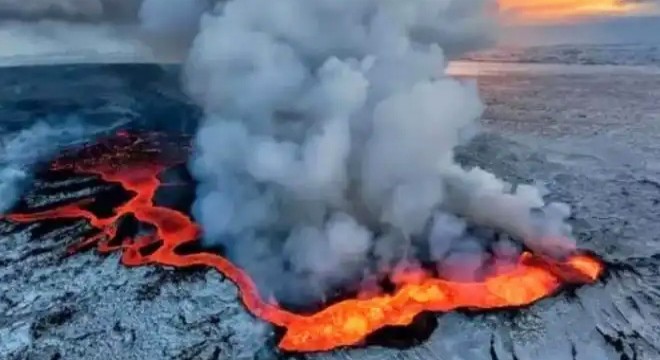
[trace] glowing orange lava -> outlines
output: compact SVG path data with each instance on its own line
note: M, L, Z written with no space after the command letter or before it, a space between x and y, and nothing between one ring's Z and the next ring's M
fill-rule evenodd
M20 223L57 219L86 219L101 233L83 240L68 250L72 253L93 245L102 253L120 250L122 263L129 266L157 264L181 267L200 265L213 267L234 282L240 291L242 302L253 315L287 330L279 345L281 349L289 351L322 351L344 346L359 344L371 333L386 326L401 326L410 324L415 316L425 311L443 312L458 308L490 309L526 305L552 294L564 284L588 283L597 280L603 269L603 264L592 256L577 253L560 262L525 253L514 263L498 267L482 281L471 283L449 281L435 277L421 269L400 271L390 276L397 289L392 294L364 293L357 297L330 305L323 310L310 315L302 315L291 312L261 298L255 284L247 274L222 256L211 253L178 254L175 250L180 245L196 241L200 235L200 230L190 217L180 212L153 204L153 199L161 183L158 176L166 169L185 160L186 150L167 154L150 151L151 146L158 146L159 137L145 138L122 133L107 144L86 149L85 154L61 158L52 165L53 172L67 170L82 174L93 174L110 183L116 183L134 195L125 203L117 207L111 217L102 218L85 209L94 199L85 200L39 212L7 215L6 219ZM144 223L154 225L156 233L123 239L117 245L110 242L117 234L117 223L121 217L131 214ZM146 255L143 249L160 245ZM168 162L161 158L166 155L170 157Z

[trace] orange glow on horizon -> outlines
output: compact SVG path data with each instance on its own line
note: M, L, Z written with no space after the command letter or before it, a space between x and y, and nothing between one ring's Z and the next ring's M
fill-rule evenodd
M638 11L648 5L629 3L619 0L499 0L500 12L507 18L515 22L537 22L563 20L582 17L610 15L620 15L632 13Z

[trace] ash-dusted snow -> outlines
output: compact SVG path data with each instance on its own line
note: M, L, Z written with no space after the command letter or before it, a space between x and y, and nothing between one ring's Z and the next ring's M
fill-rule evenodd
M550 191L550 199L570 204L574 215L569 219L579 246L597 252L609 263L609 274L597 284L562 293L525 309L474 314L461 312L439 315L439 326L427 342L409 350L397 350L374 347L341 350L304 356L311 359L549 359L657 359L660 355L660 308L660 223L660 167L657 161L660 148L654 137L658 130L657 91L660 80L656 75L595 75L567 76L506 73L481 77L479 82L487 107L483 123L486 133L458 150L457 159L460 164L478 165L511 182L542 181ZM62 259L65 246L77 239L87 226L81 221L54 230L37 225L22 227L0 223L0 359L182 359L287 358L275 350L270 326L250 316L239 302L236 288L215 271L200 269L191 271L157 267L127 268L119 264L117 255L102 257L91 251ZM98 93L124 92L125 96L144 96L130 92L130 69L112 68L115 80L96 83ZM29 205L57 200L57 183L39 183L25 196ZM163 94L176 94L176 81L160 82L158 103L180 104L177 96L169 98ZM104 116L126 113L126 108L110 107L99 110ZM9 97L2 116L20 115ZM76 96L71 93L43 100L55 104ZM121 100L117 102L131 107L140 102ZM50 85L35 80L35 87ZM611 93L595 89L617 88ZM104 71L87 67L85 71Z

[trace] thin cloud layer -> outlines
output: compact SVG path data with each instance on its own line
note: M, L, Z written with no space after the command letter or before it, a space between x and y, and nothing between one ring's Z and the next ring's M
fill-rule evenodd
M142 0L24 0L20 1L12 0L0 0L0 19L23 20L27 21L44 20L44 19L55 20L78 21L83 22L114 21L129 22L137 20L137 14Z
M209 8L215 0L6 0L0 0L0 66L7 66L64 63L161 62L180 62L197 30L201 13Z

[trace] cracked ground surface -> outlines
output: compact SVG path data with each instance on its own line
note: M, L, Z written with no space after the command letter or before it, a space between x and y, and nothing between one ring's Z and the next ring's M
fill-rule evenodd
M501 72L479 76L479 84L488 107L483 122L485 132L458 153L461 163L479 165L511 181L542 181L551 191L551 198L569 203L575 212L571 220L580 246L601 255L609 265L607 275L596 284L566 291L524 309L475 313L461 311L438 315L438 327L427 341L405 351L374 346L299 356L313 359L553 360L574 359L652 360L660 358L660 143L660 76L650 73L587 72L576 74L520 72ZM276 352L271 327L249 315L238 301L236 287L212 269L183 270L161 267L126 268L119 263L117 254L102 256L92 251L64 258L64 248L88 228L84 221L73 221L62 226L20 225L0 221L0 359L285 359L293 356ZM176 125L171 118L195 118L178 89L176 76L155 66L72 66L68 67L0 70L1 120L17 128L48 112L63 115L74 111L89 121L161 122L173 130L186 128L185 120ZM74 180L36 184L26 195L26 202L36 206L54 202L66 194L44 196L43 187L66 188ZM89 188L90 194L103 189Z

